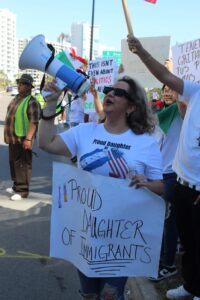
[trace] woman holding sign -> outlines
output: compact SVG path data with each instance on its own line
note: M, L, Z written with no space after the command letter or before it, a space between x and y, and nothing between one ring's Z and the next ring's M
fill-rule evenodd
M90 172L101 175L124 179L130 178L130 188L134 186L135 188L145 187L157 194L162 194L163 190L162 177L162 165L159 147L152 134L155 127L155 121L147 104L145 92L134 80L129 77L123 77L116 82L113 87L104 87L104 94L103 109L105 116L105 122L100 124L94 123L83 123L60 134L56 134L54 123L54 117L56 106L56 101L60 93L57 89L54 83L49 83L48 88L53 94L46 98L47 105L44 110L39 130L39 144L41 148L51 153L71 157L76 155L78 159L78 167ZM108 299L123 300L124 288L128 277L90 278L79 272L81 284L81 294L84 299Z

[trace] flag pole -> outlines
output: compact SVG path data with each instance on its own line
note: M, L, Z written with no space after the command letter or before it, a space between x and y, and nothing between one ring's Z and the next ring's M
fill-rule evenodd
M90 60L92 60L93 54L93 42L94 26L94 18L95 4L95 0L92 0L92 14L91 29L91 33L90 48Z
M124 12L127 25L129 35L135 36L134 35L132 27L130 18L128 10L127 2L126 0L122 0L122 3Z

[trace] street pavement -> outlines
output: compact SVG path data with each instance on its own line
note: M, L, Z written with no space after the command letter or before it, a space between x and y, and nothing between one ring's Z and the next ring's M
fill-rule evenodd
M16 202L10 201L9 196L5 191L6 188L11 186L8 158L8 148L3 141L3 127L7 106L12 98L6 93L0 95L0 265L1 269L0 276L0 300L74 300L79 299L78 292L79 286L79 282L76 270L70 263L56 258L49 257L50 241L50 222L51 212L52 162L55 160L66 162L65 158L60 158L46 153L39 149L36 142L33 150L37 153L37 157L33 155L33 172L30 189L31 190L29 198Z
M65 300L74 300L79 299L77 291L79 287L79 282L75 268L69 263L59 259L49 257L50 240L49 242L50 232L51 196L38 193L30 193L29 199L23 200L17 203L9 200L8 196L1 193L0 200L0 263L1 268L0 277L0 300Z
M79 300L78 290L80 286L75 268L69 263L59 259L49 257L50 240L49 242L50 232L51 195L31 192L29 199L24 200L17 202L10 201L6 193L1 192L0 201L0 263L1 267L0 280L0 299L3 300L61 300ZM129 278L126 289L126 300L159 300L163 299L156 291L153 285L147 278Z
M3 143L3 126L7 106L11 98L8 94L2 93L0 97L1 108L0 113L0 226L0 264L1 268L0 277L0 300L79 300L78 290L80 286L75 268L68 262L55 258L49 257L50 241L50 222L51 212L52 162L55 160L70 163L66 159L58 157L45 153L37 147L37 143L35 143L33 151L37 153L38 157L33 157L33 174L31 182L31 191L28 199L16 202L10 201L9 196L4 190L11 185L9 170L7 145ZM159 300L163 298L156 291L153 285L148 279L142 278L129 278L126 291L126 298L132 300Z

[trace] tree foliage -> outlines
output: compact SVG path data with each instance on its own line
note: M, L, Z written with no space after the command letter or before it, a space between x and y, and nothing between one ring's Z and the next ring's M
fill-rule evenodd
M9 85L10 81L7 76L3 71L4 70L0 70L0 89L4 89Z

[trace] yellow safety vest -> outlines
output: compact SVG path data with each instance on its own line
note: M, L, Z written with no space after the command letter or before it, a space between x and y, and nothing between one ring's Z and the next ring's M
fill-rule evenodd
M28 96L22 100L20 104L19 104L15 113L14 122L14 129L16 136L21 137L22 137L26 136L27 130L28 132L29 122L27 114L27 110L29 102L32 96L30 95Z

